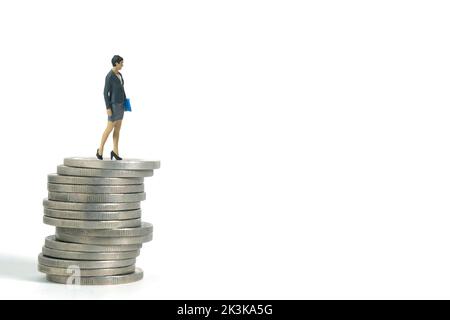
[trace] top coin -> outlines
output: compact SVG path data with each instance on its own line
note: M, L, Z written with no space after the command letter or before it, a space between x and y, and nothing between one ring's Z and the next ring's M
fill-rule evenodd
M68 158L64 158L64 165L72 167L88 168L109 169L132 170L152 170L160 168L160 161L150 161L138 159L109 160L109 159L102 160L92 157L72 157Z

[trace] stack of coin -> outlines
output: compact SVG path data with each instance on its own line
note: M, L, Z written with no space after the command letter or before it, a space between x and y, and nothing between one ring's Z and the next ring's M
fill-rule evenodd
M140 202L146 199L144 188L144 177L153 176L153 170L160 168L160 162L136 159L110 160L100 160L93 158L70 157L64 159L64 164L57 167L57 173L48 174L48 198L43 199L44 213L43 222L56 227L55 235L48 236L38 258L38 271L45 273L49 281L66 284L99 285L128 283L142 279L144 271L134 266L143 243L151 241L153 236L153 224L141 221L141 209Z

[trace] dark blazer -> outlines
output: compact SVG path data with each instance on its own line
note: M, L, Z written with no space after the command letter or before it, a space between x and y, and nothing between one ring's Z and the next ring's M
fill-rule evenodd
M105 80L104 95L105 103L107 109L112 108L112 103L121 103L125 101L126 97L124 86L124 81L122 77L123 85L111 69L110 71L106 76ZM119 72L120 76L122 76L121 73Z

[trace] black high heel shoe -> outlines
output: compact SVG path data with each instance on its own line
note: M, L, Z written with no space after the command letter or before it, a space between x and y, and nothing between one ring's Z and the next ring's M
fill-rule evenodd
M114 151L111 151L111 159L112 161L113 157L117 160L122 160L122 158L117 155Z
M101 156L98 152L99 150L98 148L97 151L96 155L97 159L102 160L103 160L102 154Z

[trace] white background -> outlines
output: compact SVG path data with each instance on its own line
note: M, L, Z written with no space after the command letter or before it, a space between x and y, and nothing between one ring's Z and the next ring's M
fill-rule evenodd
M1 167L0 298L107 299L111 298L180 299L341 299L450 298L450 173L449 122L450 26L448 1L131 1L40 1L6 1L0 10L1 48ZM67 156L94 156L107 121L102 89L114 53L124 57L123 77L134 110L124 116L118 153L123 157L160 160L162 167L146 180L147 200L142 203L144 221L154 223L154 240L144 245L137 263L146 272L142 282L119 286L71 288L46 282L45 276L36 271L37 257L47 235L53 234L55 228L42 224L47 178ZM107 155L113 146L111 135L103 153Z

